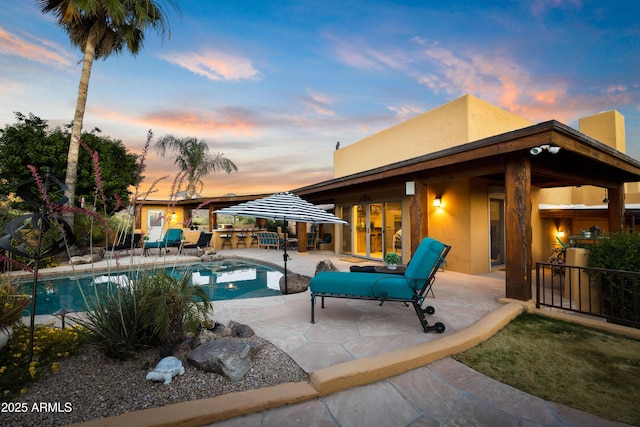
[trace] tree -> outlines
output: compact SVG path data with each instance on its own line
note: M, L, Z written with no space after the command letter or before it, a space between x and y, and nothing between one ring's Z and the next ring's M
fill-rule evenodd
M163 157L168 149L174 153L174 162L178 167L180 171L186 174L187 186L186 192L188 197L192 197L203 188L203 178L210 174L219 170L223 170L228 173L238 170L236 165L230 160L220 153L210 154L208 145L203 141L198 141L196 137L177 138L171 135L167 135L156 141L156 150Z
M185 336L185 328L194 334L198 326L212 310L213 306L203 286L192 283L190 274L185 274L175 277L164 271L156 274L144 276L137 284L139 288L144 290L141 311L143 319L143 324L152 329L154 334L158 336L160 343L160 357L171 355L176 345L183 341Z
M32 114L26 116L20 113L15 113L17 122L0 130L0 196L5 198L14 193L20 183L32 177L26 165L33 165L43 174L47 167L56 178L64 176L66 168L66 152L68 148L69 130L58 128L51 130L46 121ZM106 198L106 208L109 213L116 207L117 197L126 202L130 197L129 188L137 182L137 156L128 152L122 141L98 135L99 130L95 129L90 133L84 133L80 136L87 147L98 154L102 190ZM84 197L89 202L93 201L97 184L91 155L84 149L79 152L78 167L77 197ZM18 204L14 207L25 207Z
M39 0L43 14L52 13L56 18L57 22L67 33L72 43L83 51L83 64L77 98L72 131L69 140L65 183L68 187L66 194L72 207L75 203L79 149L91 70L94 59L105 59L113 54L119 54L125 49L135 55L141 50L146 29L152 27L163 37L168 29L168 22L161 4L152 0ZM176 0L163 0L171 5L178 11Z

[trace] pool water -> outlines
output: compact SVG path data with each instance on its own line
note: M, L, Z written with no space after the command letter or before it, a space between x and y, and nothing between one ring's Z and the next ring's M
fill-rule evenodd
M280 295L279 281L284 274L275 268L247 260L224 260L219 261L161 268L173 276L178 277L185 274L190 275L192 284L202 285L211 301L262 297ZM91 295L95 286L109 286L108 283L125 286L130 284L140 275L150 272L137 269L132 271L126 271L98 273L75 276L71 278L39 279L37 288L36 315L52 314L61 309L70 309L74 311L83 311L85 307L82 292L86 295ZM22 284L21 291L30 295L32 291L32 282ZM29 316L31 309L30 305L22 315Z

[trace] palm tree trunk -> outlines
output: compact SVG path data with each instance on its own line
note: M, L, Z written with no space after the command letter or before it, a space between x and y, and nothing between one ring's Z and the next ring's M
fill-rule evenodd
M73 207L75 196L80 142L89 84L91 71L95 53L95 46L91 37L89 37L85 46L82 70L78 91L72 132L69 147L65 183L68 188L65 192L65 196L69 197L68 206ZM72 228L74 227L73 213L66 213L65 218Z

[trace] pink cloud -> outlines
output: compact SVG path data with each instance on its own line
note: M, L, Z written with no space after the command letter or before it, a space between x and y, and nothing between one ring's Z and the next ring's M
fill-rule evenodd
M504 108L529 120L536 122L553 119L566 121L575 118L575 110L572 112L560 106L569 101L568 88L566 82L560 80L546 79L537 82L527 70L511 59L494 53L490 57L479 53L460 54L440 47L432 47L423 52L437 66L437 72L421 76L417 80L436 92L443 92L453 95L470 93Z
M45 40L36 39L38 44L30 42L1 28L0 29L0 53L6 55L22 57L30 60L46 64L51 64L58 67L67 67L73 64L72 56L58 45L49 41Z
M139 126L146 128L159 129L179 135L200 136L216 137L221 135L242 136L254 136L257 132L257 125L254 119L248 114L236 109L221 109L211 113L202 113L193 111L177 110L152 111L142 116L133 116L116 111L91 107L91 113L102 118L116 122Z
M246 58L221 52L213 51L209 50L202 53L191 52L183 53L173 53L161 56L165 60L188 70L195 74L203 76L212 81L228 80L259 79L259 73L253 66L250 60Z
M314 114L324 116L334 116L336 112L331 109L332 102L328 95L308 90L309 96L307 97L301 97L300 102L304 106Z

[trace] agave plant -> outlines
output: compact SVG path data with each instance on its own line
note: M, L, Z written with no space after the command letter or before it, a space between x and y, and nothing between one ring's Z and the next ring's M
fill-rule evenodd
M171 354L175 348L185 337L185 329L195 333L198 326L210 313L213 307L203 287L191 283L191 274L185 274L175 277L164 271L143 277L137 285L144 287L144 299L141 304L143 320L153 331L160 341L160 356L163 357Z

